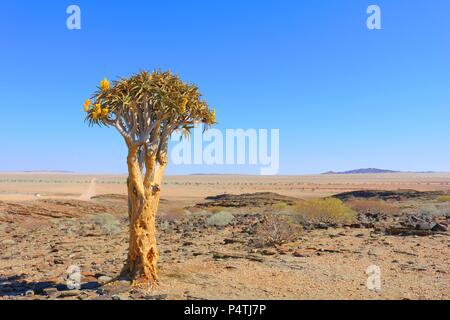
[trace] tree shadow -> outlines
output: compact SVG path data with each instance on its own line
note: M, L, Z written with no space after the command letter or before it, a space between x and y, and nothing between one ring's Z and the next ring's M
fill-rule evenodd
M4 277L0 276L0 296L8 297L25 296L33 290L32 294L45 295L45 289L53 288L57 290L58 292L62 292L70 290L65 283L59 283L51 281L46 281L30 282L25 280L26 275L13 275L15 276ZM97 290L100 286L99 282L94 281L90 282L82 283L80 290Z

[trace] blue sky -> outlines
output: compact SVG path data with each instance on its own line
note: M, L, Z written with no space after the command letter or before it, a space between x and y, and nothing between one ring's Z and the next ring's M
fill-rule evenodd
M307 1L150 1L28 1L2 2L0 12L0 64L1 110L0 171L25 170L65 170L81 172L125 172L126 147L115 129L89 128L84 122L82 103L93 91L103 77L112 79L144 69L169 69L180 74L183 79L197 83L212 107L217 108L218 128L280 128L280 174L297 174L370 167L412 171L450 171L450 0L343 1L329 0ZM170 165L168 174L205 172L236 173L255 173L256 168L227 166L215 167ZM72 4L80 5L82 13L82 30L69 31L66 27L66 8ZM382 30L368 30L366 8L371 4L378 4L382 11Z

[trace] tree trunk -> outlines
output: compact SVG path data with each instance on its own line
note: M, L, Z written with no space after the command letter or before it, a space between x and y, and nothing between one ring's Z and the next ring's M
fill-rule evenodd
M126 267L128 275L135 284L144 283L153 283L157 281L157 264L159 256L156 239L156 215L159 199L159 195L153 196L146 196L143 201L132 201L132 214L130 220L130 227L129 246L128 259Z
M127 262L122 272L122 276L125 276L131 280L134 285L145 284L152 284L158 281L157 270L157 264L159 257L156 238L156 215L160 198L159 191L159 182L155 188L156 182L147 185L144 183L135 150L131 147L129 151L128 161L129 175L128 179L129 215L130 230L129 239L129 248Z

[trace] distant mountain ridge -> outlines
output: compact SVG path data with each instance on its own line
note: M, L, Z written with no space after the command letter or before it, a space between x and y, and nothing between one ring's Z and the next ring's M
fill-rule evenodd
M392 173L399 173L402 171L397 171L389 170L374 168L365 168L361 169L357 169L348 171L338 172L331 171L323 173L324 174L373 174Z

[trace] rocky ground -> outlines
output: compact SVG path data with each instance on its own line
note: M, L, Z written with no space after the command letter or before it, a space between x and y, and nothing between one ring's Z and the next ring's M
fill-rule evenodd
M274 203L284 202L289 206L294 199L271 194L237 197L220 196L182 210L169 201L162 200L158 225L158 237L161 256L160 265L160 282L155 288L145 289L133 288L126 282L113 280L119 273L126 257L127 243L127 220L126 197L117 195L97 196L90 201L68 200L44 200L0 203L0 299L277 299L449 299L450 277L449 240L447 228L449 216L438 216L427 222L429 229L417 227L411 217L416 217L422 223L424 219L414 214L406 215L400 213L393 217L359 215L359 222L351 225L318 225L307 228L293 241L281 245L261 248L254 245L254 228ZM366 269L373 264L379 266L381 271L381 291L368 290ZM66 280L71 265L79 268L82 276L80 289L67 289ZM211 223L210 217L224 208L231 212L232 217L226 225ZM405 201L405 205L411 205L409 197L395 200ZM400 229L395 233L389 231L394 228ZM425 232L414 232L410 230L421 230Z

